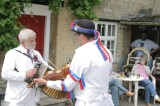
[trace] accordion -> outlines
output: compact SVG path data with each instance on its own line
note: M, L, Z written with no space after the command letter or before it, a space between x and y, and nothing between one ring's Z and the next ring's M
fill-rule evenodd
M37 71L34 77L30 78L29 78L25 80L28 84L28 86L27 84L28 88L30 88L34 85L33 82L34 84L33 79L36 78L44 78L45 80L47 72L51 70L55 70L53 68L49 66L45 66L44 64L38 63L35 65L35 68L37 68ZM59 99L66 98L66 92L64 91L55 90L55 89L47 87L46 85L42 85L38 86L35 86L39 89L45 94L50 97L54 99Z

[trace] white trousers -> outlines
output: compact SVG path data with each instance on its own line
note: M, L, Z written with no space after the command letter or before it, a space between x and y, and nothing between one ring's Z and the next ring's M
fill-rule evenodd
M102 101L98 101L86 102L78 100L76 100L75 106L114 106L111 96L109 96L105 97Z
M37 106L35 102L24 102L22 103L9 103L9 106Z

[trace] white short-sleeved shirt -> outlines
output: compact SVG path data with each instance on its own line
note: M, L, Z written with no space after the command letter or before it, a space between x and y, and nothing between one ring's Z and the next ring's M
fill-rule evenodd
M158 45L154 42L148 39L144 40L144 41L140 39L139 39L137 40L136 40L131 43L131 47L142 47L146 48L150 53L151 51L151 50L159 47L159 45Z

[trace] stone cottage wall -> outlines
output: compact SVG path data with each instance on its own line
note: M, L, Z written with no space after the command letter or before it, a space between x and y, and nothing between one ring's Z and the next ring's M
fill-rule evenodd
M100 5L96 6L94 9L95 12L99 18L104 19L120 21L120 20L128 18L128 17L137 16L140 14L146 13L144 12L150 10L152 11L155 5L155 0L104 0L104 2ZM116 61L114 63L114 70L116 70L118 68L120 60L121 60L122 56L126 55L130 50L131 32L131 26L128 26L122 25L118 22L119 23L118 28L118 37L117 44L116 57Z
M104 0L104 2L100 5L95 7L94 10L98 17L102 19L114 20L118 21L119 25L118 26L118 34L116 60L114 63L114 69L116 70L119 64L120 60L124 54L126 54L130 51L129 44L130 46L131 32L131 26L125 26L120 24L119 21L120 20L127 16L135 16L139 14L142 10L152 9L154 6L154 0ZM65 7L63 7L57 17L59 17L55 20L51 20L55 23L56 21L57 27L57 32L56 34L52 34L52 36L56 36L57 37L53 40L57 43L56 44L51 46L55 46L53 50L54 55L55 63L58 67L62 67L63 65L67 63L68 58L72 58L72 57L74 53L74 49L77 47L75 42L74 39L74 34L70 31L69 26L70 26L70 22L74 20L75 18L71 12ZM52 30L55 30L53 27Z
M56 44L50 45L53 49L52 48L52 53L54 53L53 55L55 66L56 64L57 68L61 68L69 62L69 59L72 59L74 53L74 49L78 46L77 45L74 38L74 34L72 31L71 33L70 26L71 23L75 18L71 12L65 7L64 6L61 10L61 12L57 15L59 16L53 16L52 19L52 23L56 24L50 29L55 33L52 33L51 36L53 36L53 42L56 42ZM56 19L54 18L57 17ZM56 29L54 28L57 27Z
M140 12L144 12L141 10L149 9L153 9L155 5L155 0L104 0L104 2L100 5L95 7L94 10L99 18L110 19L115 20L119 20L124 17L128 15L136 15L140 13Z

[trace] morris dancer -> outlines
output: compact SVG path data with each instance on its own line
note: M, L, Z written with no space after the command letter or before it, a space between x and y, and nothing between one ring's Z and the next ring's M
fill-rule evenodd
M110 51L101 44L99 37L99 32L95 30L95 26L93 22L90 20L86 19L82 19L76 21L72 23L71 28L71 30L75 32L75 36L77 41L80 45L80 47L75 50L75 54L74 55L73 60L70 65L69 73L67 77L67 78L62 81L61 80L55 81L47 81L43 79L35 79L35 80L38 85L42 85L46 84L47 86L52 88L54 89L66 91L74 91L74 94L76 99L75 106L114 106L113 103L111 96L108 92L109 86L110 76L110 72L112 69L112 56ZM72 96L74 95L69 95Z

